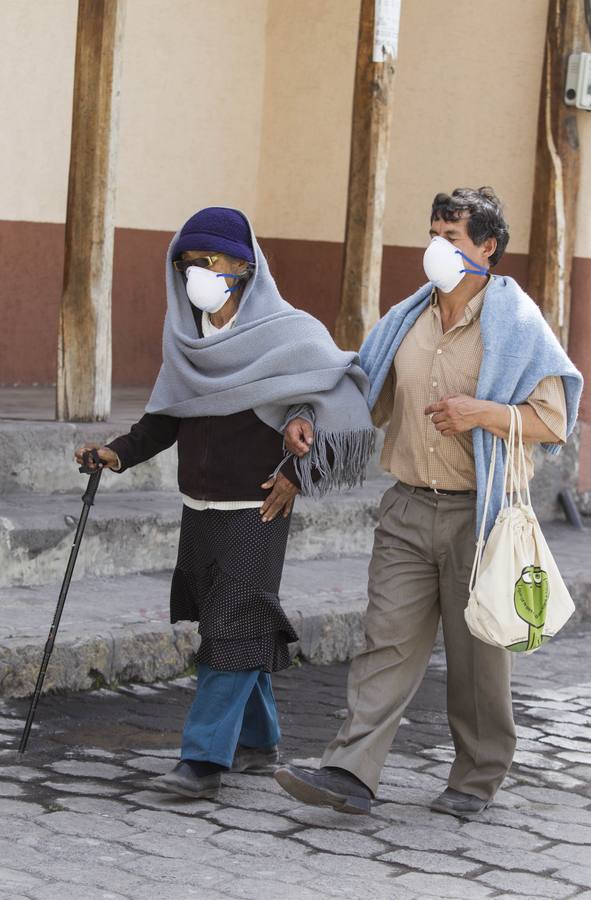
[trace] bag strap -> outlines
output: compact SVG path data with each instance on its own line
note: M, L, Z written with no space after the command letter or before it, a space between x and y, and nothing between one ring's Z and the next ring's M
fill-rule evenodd
M497 437L493 435L493 443L486 490L483 513L476 549L474 561L470 578L469 589L471 593L479 571L485 542L484 538L488 511L492 494L492 489L494 478L496 458Z
M503 504L508 501L508 506L512 509L514 492L518 494L520 503L522 502L520 492L522 456L525 467L525 460L522 439L522 424L520 411L514 405L508 405L510 416L509 435L505 441L506 455L503 483ZM471 592L478 576L485 544L485 532L493 486L496 460L497 443L500 439L493 435L493 443L486 490L483 514L469 586ZM516 430L519 442L517 451L518 461L518 470L517 477L515 472L516 442ZM529 500L529 486L527 495Z
M508 405L508 409L510 414L510 423L508 437L505 441L506 455L503 484L503 498L509 497L508 505L512 508L512 502L515 486L515 411L513 405Z
M532 506L531 496L529 484L527 477L527 467L523 437L523 427L521 411L517 406L513 407L517 424L518 438L518 453L519 457L518 466L518 494L520 504L525 505L522 493L522 485L525 481L525 486L523 490L524 495L527 505Z
M513 508L513 497L516 496L519 505L525 505L522 493L522 479L525 480L524 494L526 503L531 507L532 503L527 473L525 453L523 438L523 427L521 411L514 405L508 405L510 416L509 437L505 440L506 452L506 458L503 483L503 504L507 501L509 508ZM498 438L494 435L485 498L483 513L469 585L469 590L471 594L479 572L485 543L484 537L494 478L497 444Z

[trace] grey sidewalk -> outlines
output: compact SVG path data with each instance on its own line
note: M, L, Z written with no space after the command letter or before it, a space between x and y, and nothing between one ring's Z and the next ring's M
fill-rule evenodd
M193 689L191 680L43 699L27 756L20 766L11 758L26 709L25 701L4 702L0 715L0 896L12 900L61 900L65 896L95 900L238 900L328 900L332 898L390 900L474 898L591 898L591 767L590 740L591 684L588 665L591 637L590 630L557 639L537 654L518 660L514 681L519 740L515 764L494 805L473 823L429 813L428 803L444 786L452 750L444 712L445 678L441 653L436 651L422 687L409 708L384 771L372 817L348 817L326 810L299 806L267 776L227 775L217 802L175 799L149 790L149 777L170 768L177 753L179 733ZM282 719L285 757L316 765L323 746L339 726L347 666L342 665L293 668L275 676L275 686Z

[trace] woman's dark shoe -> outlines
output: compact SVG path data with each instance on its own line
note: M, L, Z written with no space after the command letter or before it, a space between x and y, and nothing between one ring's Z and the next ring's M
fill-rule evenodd
M272 774L275 770L279 762L279 754L277 746L270 748L254 748L238 745L230 771L234 773L267 774Z
M172 771L166 774L152 779L150 783L157 790L173 793L192 798L215 799L219 791L221 783L221 776L219 771L197 776L188 761L180 761Z
M483 800L473 795L463 793L448 787L442 794L433 801L430 807L432 811L443 813L458 817L472 817L477 815L486 809L490 804L491 800Z
M275 771L274 778L286 792L298 800L306 804L324 807L330 807L340 812L352 814L370 814L372 794L368 788L352 775L342 770L323 768L319 770L308 770L293 766L282 766Z

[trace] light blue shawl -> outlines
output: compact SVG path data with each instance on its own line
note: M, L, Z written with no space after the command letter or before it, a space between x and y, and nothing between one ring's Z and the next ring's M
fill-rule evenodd
M583 384L583 378L560 345L534 301L521 289L514 279L506 276L493 276L486 291L480 321L484 351L476 392L476 398L508 404L523 404L541 380L549 376L562 376L567 409L567 435L571 434L576 421ZM403 339L428 304L433 285L428 283L407 299L392 307L369 334L360 351L361 364L370 379L369 407L373 409L386 379L389 375L395 355ZM472 431L477 484L477 534L482 518L487 477L491 458L493 435L479 428ZM497 453L492 495L486 526L486 536L490 531L503 502L504 446L502 455ZM542 444L545 451L554 454L560 452L560 444Z

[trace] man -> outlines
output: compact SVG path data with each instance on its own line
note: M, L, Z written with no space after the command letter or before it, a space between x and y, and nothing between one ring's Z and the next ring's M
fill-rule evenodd
M171 621L199 620L198 678L196 695L185 722L180 759L171 772L152 781L157 789L197 798L216 798L224 771L268 772L277 760L280 731L270 674L289 665L288 643L298 639L278 596L294 498L298 492L321 494L333 486L358 481L371 454L373 431L365 397L369 386L355 354L340 352L321 323L293 307L281 297L246 216L237 210L212 206L194 214L172 240L166 262L167 306L163 344L163 364L144 415L129 431L98 450L102 464L121 473L177 443L179 461L178 474L183 506L178 557L171 588ZM282 426L302 403L312 410L318 438L304 461L284 457ZM326 439L334 449L327 461ZM76 451L78 463L89 447Z
M432 803L432 810L457 816L478 815L491 801L511 765L515 744L510 685L512 653L480 642L469 634L464 618L477 528L480 522L493 435L506 439L511 419L507 404L519 404L527 447L528 479L533 475L532 452L536 442L555 452L574 427L582 380L532 302L512 279L489 274L503 255L509 235L499 201L491 189L456 189L452 195L437 194L432 207L430 237L423 264L430 283L390 310L365 341L360 357L371 384L369 401L375 424L387 426L381 463L398 481L382 498L370 568L365 650L353 660L348 679L348 718L325 752L318 772L288 766L275 771L278 782L298 800L351 813L368 813L378 786L380 772L405 709L423 679L441 618L446 652L448 719L456 753L446 790ZM286 434L287 446L301 456L312 436L312 425L300 418L290 422ZM488 532L502 502L502 460L498 458Z

